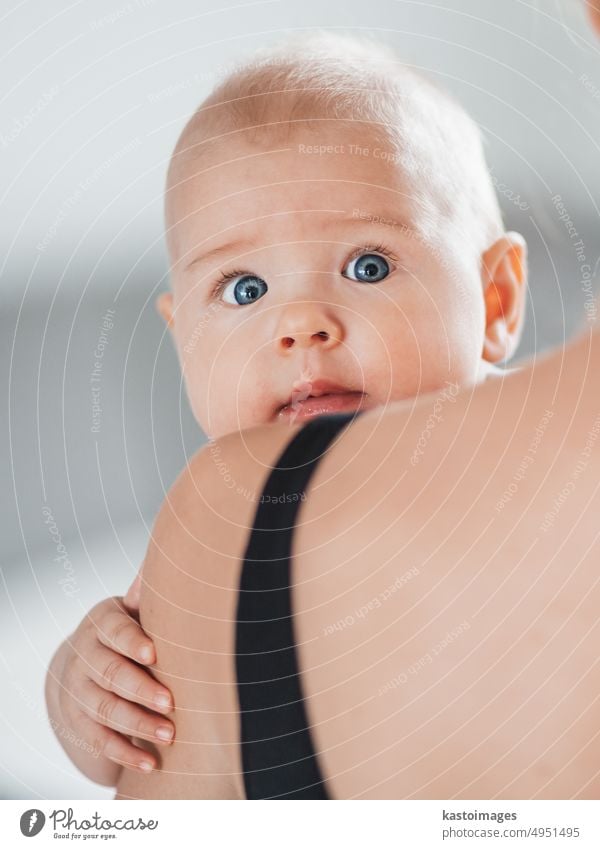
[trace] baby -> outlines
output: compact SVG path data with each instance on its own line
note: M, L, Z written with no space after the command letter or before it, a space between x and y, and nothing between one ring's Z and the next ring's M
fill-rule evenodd
M427 79L401 65L392 52L369 39L319 33L292 39L229 74L188 121L173 152L167 178L165 211L172 291L159 296L157 306L173 336L193 414L209 438L273 421L301 422L316 415L375 407L406 398L468 386L502 370L493 365L511 357L518 345L524 314L526 280L524 239L506 231L485 162L479 130L462 108ZM158 761L143 741L170 743L174 733L170 695L143 666L155 662L154 647L136 621L138 578L124 599L111 598L96 606L54 657L47 680L47 701L54 728L65 725L92 746L95 755L60 740L73 760L92 780L115 786L120 768L153 769Z

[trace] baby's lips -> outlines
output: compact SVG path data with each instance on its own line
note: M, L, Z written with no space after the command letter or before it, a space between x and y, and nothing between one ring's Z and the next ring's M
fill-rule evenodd
M291 403L301 400L306 400L309 396L312 390L312 384L308 381L295 383L291 395Z

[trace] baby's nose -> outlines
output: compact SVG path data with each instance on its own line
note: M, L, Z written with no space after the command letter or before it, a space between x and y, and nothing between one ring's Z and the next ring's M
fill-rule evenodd
M296 347L307 348L318 345L324 348L331 348L343 342L343 328L340 320L333 315L327 304L321 304L317 302L290 304L285 311L277 328L276 343L280 350L287 350Z

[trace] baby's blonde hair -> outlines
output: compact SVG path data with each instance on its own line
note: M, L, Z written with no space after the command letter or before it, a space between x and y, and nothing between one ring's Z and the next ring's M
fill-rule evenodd
M365 137L387 145L395 160L411 179L412 198L430 211L431 230L435 230L442 218L458 227L457 235L468 238L479 254L504 232L502 217L484 156L482 138L478 126L459 103L422 74L402 64L392 49L369 37L312 30L309 34L294 35L271 47L258 50L252 58L236 66L203 101L186 124L173 151L167 179L167 226L170 219L168 194L187 171L189 161L196 162L203 152L237 137L254 146L285 138L302 126L314 130L326 126L365 128Z

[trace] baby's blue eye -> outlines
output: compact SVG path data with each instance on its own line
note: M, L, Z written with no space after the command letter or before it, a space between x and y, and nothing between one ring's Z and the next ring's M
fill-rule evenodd
M377 254L371 253L364 253L351 260L346 267L343 275L360 282L378 282L385 278L390 272L390 267L385 258Z
M243 275L237 277L223 289L223 299L228 303L243 305L250 303L257 300L265 294L268 288L266 283L262 278L252 275Z

